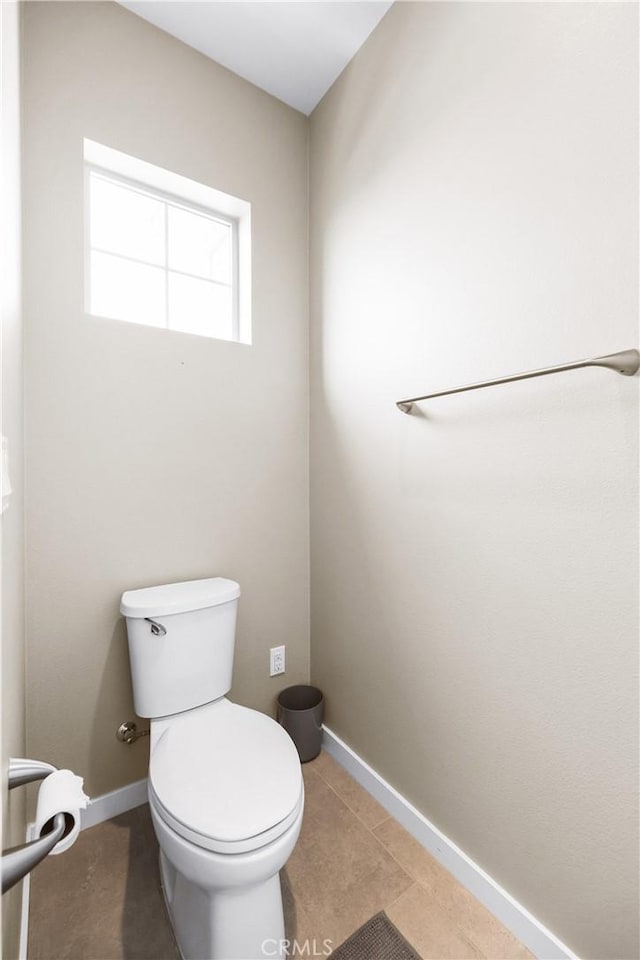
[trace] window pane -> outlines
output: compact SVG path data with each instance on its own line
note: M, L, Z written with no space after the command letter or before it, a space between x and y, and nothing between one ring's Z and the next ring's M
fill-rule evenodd
M93 251L91 255L91 313L101 316L143 324L166 327L165 288L165 271L161 268L137 263L106 254Z
M207 279L216 280L223 283L231 283L232 251L232 232L231 225L214 220L202 215L169 205L168 210L168 227L169 267Z
M172 330L229 340L234 339L231 288L205 281L169 272L169 326Z
M165 255L165 203L145 195L133 189L106 179L92 171L90 175L90 208L91 246L163 266Z

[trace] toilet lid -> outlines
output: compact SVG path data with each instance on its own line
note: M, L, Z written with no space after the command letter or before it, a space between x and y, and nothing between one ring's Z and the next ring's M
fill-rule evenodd
M175 718L154 747L150 760L149 778L153 793L180 833L181 824L189 834L204 838L204 846L215 848L217 844L234 844L265 833L284 821L299 807L302 790L301 766L295 746L289 736L274 720L259 712L222 700L202 707ZM218 842L211 845L207 839Z

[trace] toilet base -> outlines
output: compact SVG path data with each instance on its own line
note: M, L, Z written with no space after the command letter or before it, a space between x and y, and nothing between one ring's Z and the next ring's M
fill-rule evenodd
M203 890L180 875L160 850L160 869L165 902L182 960L281 960L285 956L283 945L285 930L279 874L251 887L219 891L212 898Z
M150 806L154 828L160 845L160 871L167 910L183 960L284 960L286 953L285 930L279 872L290 856L300 832L303 810L302 802L296 819L280 838L252 852L221 855L197 846L174 832L160 817L150 793Z

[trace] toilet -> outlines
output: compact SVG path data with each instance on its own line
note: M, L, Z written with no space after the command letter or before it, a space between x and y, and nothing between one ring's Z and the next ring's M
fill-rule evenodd
M226 695L231 686L239 587L233 580L218 577L124 592L120 610L126 618L135 709L139 716L150 718L149 805L160 848L161 879L169 916L183 960L256 960L285 957L285 935L279 873L295 847L303 818L304 792L299 756L288 734L270 717L227 700Z

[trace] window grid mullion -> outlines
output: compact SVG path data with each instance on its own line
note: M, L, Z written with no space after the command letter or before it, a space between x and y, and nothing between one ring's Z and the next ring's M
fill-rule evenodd
M130 262L157 269L164 270L163 265L106 249L92 245L90 248L91 252L101 253L107 256L112 256ZM175 268L170 268L169 272L214 285L229 288L233 288L233 283L229 283L195 274Z

